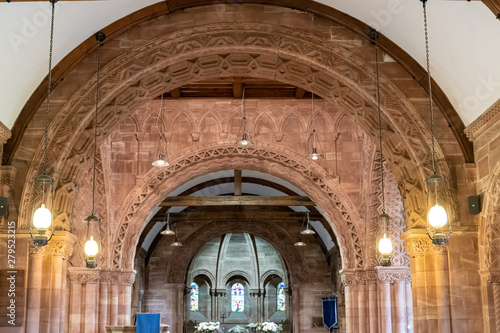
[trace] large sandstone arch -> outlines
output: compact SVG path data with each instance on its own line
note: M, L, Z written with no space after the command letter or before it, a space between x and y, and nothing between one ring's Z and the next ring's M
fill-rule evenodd
M302 190L315 202L324 216L328 221L337 238L344 268L364 268L363 231L360 227L363 223L355 207L336 181L327 175L325 171L316 164L294 153L279 147L269 145L246 148L238 148L234 146L218 145L189 152L175 161L167 168L162 170L152 169L146 175L143 182L135 187L120 207L116 219L117 223L112 226L112 230L118 230L111 246L111 266L124 269L132 267L136 244L148 215L161 201L166 195L187 181L208 173L222 170L235 169L244 169L265 172L288 181Z
M291 283L309 283L309 274L306 260L303 254L298 248L293 246L294 241L286 231L276 225L259 221L254 221L250 224L245 222L237 221L212 221L201 226L203 232L196 231L182 240L183 247L175 250L172 255L167 267L166 278L166 283L185 283L188 270L191 260L204 244L214 238L229 233L238 232L251 234L262 238L271 243L282 256L289 272ZM261 281L253 281L257 288Z
M237 24L233 23L190 28L175 32L138 47L108 63L102 70L102 97L100 105L101 131L104 137L120 119L161 93L191 82L209 78L229 76L249 76L281 81L309 90L338 105L350 115L368 134L375 135L376 123L374 109L374 67L336 43L328 43L314 36L297 32L287 27L258 24ZM424 181L429 169L430 155L428 140L430 134L414 106L390 81L382 77L382 107L387 133L384 146L384 153L404 193L408 224L412 225L421 221L425 206ZM86 129L93 118L95 75L65 103L51 124L49 134L51 138L49 159L51 172L65 177L70 174L74 182L82 173L74 170L82 167L74 157L76 147L81 147L79 154L89 155L89 148L81 143L89 140L89 133ZM23 206L21 220L26 220L30 189L27 185L23 197ZM438 150L440 172L448 176L449 171L442 152ZM25 179L31 179L38 171L39 164L32 163ZM41 144L37 149L33 161L40 161L43 148Z

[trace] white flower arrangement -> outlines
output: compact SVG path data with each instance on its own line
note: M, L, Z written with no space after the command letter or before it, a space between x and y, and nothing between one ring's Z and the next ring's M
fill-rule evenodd
M272 333L278 333L282 331L282 326L280 323L279 325L273 322L263 322L258 324L257 329L259 332Z
M218 331L220 327L220 323L218 322L202 322L195 326L196 330L195 333L213 333Z
M248 330L245 328L241 326L237 325L233 327L228 330L228 333L248 333Z

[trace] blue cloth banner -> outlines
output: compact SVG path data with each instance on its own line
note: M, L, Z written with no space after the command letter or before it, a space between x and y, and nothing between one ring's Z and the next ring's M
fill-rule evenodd
M139 314L139 312L136 316L136 333L160 333L160 314Z
M323 322L324 326L328 328L330 330L336 325L338 321L337 312L337 298L338 297L335 296L331 297L324 297L322 298L323 310Z

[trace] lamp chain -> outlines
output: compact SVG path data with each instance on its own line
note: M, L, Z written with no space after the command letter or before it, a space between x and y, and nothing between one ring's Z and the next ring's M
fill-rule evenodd
M95 187L96 173L97 151L97 130L98 112L100 80L100 60L101 40L98 39L97 58L97 67L96 90L96 102L95 109L94 132L94 153L93 160L94 158L93 167L92 193L92 204L91 215L94 216L95 198Z
M47 99L45 119L44 144L43 169L43 175L47 175L47 162L48 158L47 154L48 146L48 134L49 120L50 98L52 82L52 69L53 47L54 26L55 6L55 2L58 0L50 0L51 6L51 28L50 32L49 55L49 60L48 65L49 69L48 76Z
M381 116L380 87L379 70L378 49L378 45L375 40L375 48L376 70L376 88L377 102L378 112L379 134L379 148L380 150L379 159L381 179L382 204L382 211L385 215L385 200L384 177L383 159L382 144L382 127Z
M314 104L314 93L311 93L312 111L312 116L313 134L313 148L316 148L316 138L315 121Z
M421 0L423 4L424 28L425 39L426 57L426 64L428 75L429 97L430 121L431 130L432 160L432 168L435 175L437 171L436 169L435 154L435 145L434 122L433 98L432 91L432 84L430 66L429 43L428 32L428 28L427 13L426 6L427 0Z
M159 156L159 155L161 152L160 147L163 136L159 126L158 125L159 119L163 114L163 103L164 95L162 92L161 96L161 100L160 109L158 116L156 120L156 124L155 125L158 131L159 135L158 145L156 155L154 156Z
M245 108L245 86L243 86L242 91L242 111L243 115L244 131L245 135L247 132L247 122Z

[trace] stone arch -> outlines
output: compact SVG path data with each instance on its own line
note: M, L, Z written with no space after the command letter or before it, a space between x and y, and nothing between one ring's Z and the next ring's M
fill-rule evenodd
M287 267L290 277L292 283L309 282L309 274L306 259L301 250L293 246L294 240L282 228L272 223L268 223L255 221L251 225L245 222L239 221L224 222L214 221L202 225L204 233L193 233L182 239L183 247L174 251L167 267L166 278L166 283L184 283L190 260L201 248L206 242L218 236L232 232L238 232L251 234L260 237L272 244L283 257ZM244 277L250 286L257 285L258 281L252 281L245 272L238 274L233 271L223 278L222 282L227 284L230 278L236 275Z
M216 285L215 282L215 278L212 273L207 270L203 269L199 269L195 271L192 274L191 280L195 282L196 279L203 279L211 288ZM186 284L189 285L190 281L186 281Z
M226 285L232 280L236 278L240 278L246 281L249 286L249 287L254 288L256 287L256 283L247 272L240 270L233 270L225 275L222 279L222 284L220 285Z
M269 280L274 276L278 277L284 282L286 286L288 285L287 280L285 276L282 276L279 271L273 270L269 270L261 274L260 281L260 287L263 288L268 281Z
M135 246L144 222L151 210L156 207L163 197L186 181L211 172L230 169L245 169L265 172L287 180L308 194L316 203L322 213L329 222L338 240L344 268L364 267L363 259L361 219L354 205L336 181L329 177L321 167L305 158L276 145L256 146L245 148L238 148L233 145L229 146L204 147L196 151L188 153L174 162L168 167L161 170L153 169L144 177L144 181L133 189L117 211L121 212L115 217L118 222L112 228L117 231L113 244L112 263L113 267L121 268L130 267L133 261Z
M108 133L120 118L159 95L161 91L167 91L191 82L209 78L227 76L244 76L264 78L289 83L310 91L340 106L373 137L375 132L372 122L366 119L372 116L370 110L375 104L373 92L375 74L374 68L359 57L337 44L327 42L311 34L299 32L287 27L255 23L235 24L226 23L189 28L166 35L139 46L108 63L102 70L104 92L99 104L103 120L101 126L104 133ZM430 134L415 108L395 86L391 81L381 76L384 119L393 131L387 135L386 141L398 144L387 144L387 157L399 182L405 182L407 191L405 198L424 195L425 168L416 167L419 162L424 166L429 166L430 154L428 139ZM50 142L49 150L58 152L58 159L52 163L51 169L59 175L64 167L73 167L64 163L75 143L86 136L85 129L93 117L92 89L95 85L95 75L75 93L61 109L51 124L49 131ZM35 154L26 178L31 180L38 172L38 162L44 149L40 144ZM450 174L445 161L438 166L444 175ZM30 201L28 191L23 192L23 213L27 207L24 203ZM353 260L349 265L362 265L362 260ZM417 207L409 207L414 211L422 211ZM72 131L64 131L68 124ZM438 146L438 157L443 156ZM119 260L112 265L122 265ZM119 230L119 237L125 236Z

